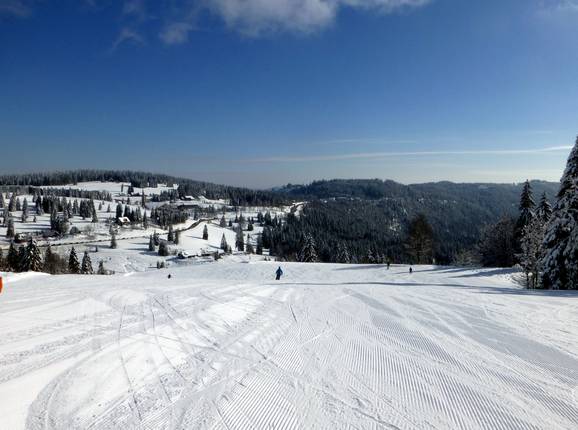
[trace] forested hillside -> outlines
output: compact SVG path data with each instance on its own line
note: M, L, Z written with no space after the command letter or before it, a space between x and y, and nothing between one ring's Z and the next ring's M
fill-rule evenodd
M286 203L289 196L269 191L254 190L245 188L222 185L162 174L146 172L109 170L74 170L68 171L45 173L36 173L5 175L0 175L0 186L57 186L95 181L104 182L120 182L129 183L134 187L155 187L159 184L178 184L178 192L174 197L195 196L202 195L210 199L229 199L233 205L269 205L276 206Z
M297 258L305 235L309 234L315 240L319 261L349 261L370 262L377 260L408 261L407 239L410 220L422 214L433 229L433 255L438 263L452 263L464 252L471 251L478 245L481 233L486 226L496 223L501 217L517 217L522 184L458 184L447 182L407 185L398 184L392 181L368 180L333 180L316 182L305 186L288 186L279 191L300 199L309 200L300 217L289 217L286 224L272 231L273 246L279 256L287 258ZM531 181L535 195L541 196L544 192L550 199L555 196L559 184L540 181Z

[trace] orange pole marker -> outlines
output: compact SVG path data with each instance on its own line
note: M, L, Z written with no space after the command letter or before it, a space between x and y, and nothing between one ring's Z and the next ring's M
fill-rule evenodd
M3 279L0 275L0 293L2 293L3 285Z

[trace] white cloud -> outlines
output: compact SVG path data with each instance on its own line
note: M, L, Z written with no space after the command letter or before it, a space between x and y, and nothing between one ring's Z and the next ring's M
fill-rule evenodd
M146 9L145 0L128 0L124 3L122 11L123 15L131 16L135 18L140 21L146 20Z
M181 44L187 42L189 33L193 28L192 24L188 22L174 22L166 25L163 29L159 34L160 39L167 45L172 45Z
M432 0L205 0L208 8L223 19L228 27L248 35L257 36L263 33L279 31L301 32L308 33L316 31L328 26L334 21L340 9L345 7L375 10L384 13L389 13L402 9L423 6Z
M110 51L113 52L121 45L125 43L144 44L144 38L137 31L132 28L128 27L124 27L115 41Z
M426 156L471 155L501 155L534 154L542 154L550 152L570 151L574 146L560 146L526 149L506 149L484 150L465 150L433 151L380 152L366 152L342 154L315 155L299 156L278 156L239 160L246 163L296 162L331 161L366 159L413 156Z
M28 1L20 0L0 0L0 15L9 15L19 17L25 17L31 14L31 8Z

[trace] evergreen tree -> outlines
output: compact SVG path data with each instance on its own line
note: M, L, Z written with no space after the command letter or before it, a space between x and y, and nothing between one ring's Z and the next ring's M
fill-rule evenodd
M376 264L376 258L373 253L373 251L369 248L365 257L365 262L368 264Z
M238 251L244 251L245 245L244 240L244 236L241 228L239 224L236 231L236 235L235 246Z
M149 223L148 224L148 219L146 211L144 211L143 220L143 227L145 230L148 229Z
M202 239L204 240L208 240L208 238L209 238L207 225L205 224L203 231Z
M169 242L173 242L174 240L174 233L172 225L170 225L169 228L168 232L167 239Z
M82 261L81 268L81 273L84 274L93 274L93 268L92 264L88 251L85 251Z
M152 252L156 251L155 250L155 245L153 235L150 235L149 239L148 250Z
M351 262L351 258L349 254L349 252L347 248L344 244L340 242L337 248L337 257L336 255L337 262L345 264L349 264Z
M559 192L546 231L543 244L544 250L544 256L541 262L543 271L542 280L544 288L559 289L578 289L578 283L578 160L578 137L568 159L566 168L562 178Z
M74 247L72 247L69 257L68 268L69 273L76 274L80 273L80 266L76 252Z
M42 267L43 267L41 254L36 242L31 238L26 249L22 263L22 271L34 271L38 272L42 271Z
M542 196L539 204L537 210L537 214L540 219L541 219L542 223L547 223L549 220L552 214L552 209L551 205L548 200L546 193L544 192Z
M315 242L313 238L310 234L305 234L302 247L299 256L299 261L304 262L310 263L317 262L318 260Z
M116 233L115 235L114 231L111 236L111 240L110 247L112 249L116 249L117 247Z
M174 239L174 243L178 245L180 241L180 236L181 232L182 231L178 230L176 232L175 230Z
M169 252L167 242L163 241L161 241L159 246L158 253L159 256L168 256L169 254Z
M255 252L252 244L251 243L251 238L249 234L248 233L246 240L246 252L249 254L254 254L254 252Z
M520 241L523 233L524 227L529 224L534 215L533 211L535 206L532 189L530 182L527 180L525 183L521 194L519 207L520 215L517 221L516 226L515 233L515 237L518 242Z
M50 244L49 244L45 252L43 266L43 271L47 273L53 274L57 274L61 271L60 262L61 260L57 254L53 253Z
M225 215L223 215L220 220L220 227L225 228L227 225L226 218L225 220Z
M14 244L14 242L11 242L9 248L6 260L6 267L8 271L18 271L19 265L19 260L18 253Z
M263 248L268 249L272 248L271 247L271 230L268 226L263 229L262 236L262 244Z
M433 230L424 214L419 214L410 221L407 248L410 256L414 264L431 264L433 257Z
M259 236L257 240L256 249L256 254L258 255L262 255L263 253L263 243L261 237Z
M484 267L512 267L515 262L515 253L516 243L514 235L515 227L515 220L508 217L504 217L495 224L485 227L482 232L482 236L478 248L481 262Z
M5 261L2 248L0 248L0 271L5 271L6 269L6 261ZM0 200L2 200L2 196L0 196ZM3 203L1 202L0 202L1 205Z
M517 256L525 275L525 284L526 288L531 289L537 288L540 271L540 260L542 256L542 245L545 227L540 218L534 216L523 229L521 241L521 253Z
M116 209L116 218L117 220L121 217L123 216L123 207L121 203L118 203Z
M104 261L100 259L97 272L98 275L106 275L106 270L104 266Z
M18 269L16 269L20 272L27 270L27 267L25 266L26 262L26 247L22 245L18 247Z
M15 234L14 222L10 217L7 222L6 238L10 239L14 238Z
M228 246L228 244L224 233L223 233L221 241L220 247L223 251L227 252Z

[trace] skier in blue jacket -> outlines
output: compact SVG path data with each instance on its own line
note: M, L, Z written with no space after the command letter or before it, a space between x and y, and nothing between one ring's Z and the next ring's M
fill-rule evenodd
M280 279L283 274L283 272L280 266L279 266L276 272L276 280L280 280Z

